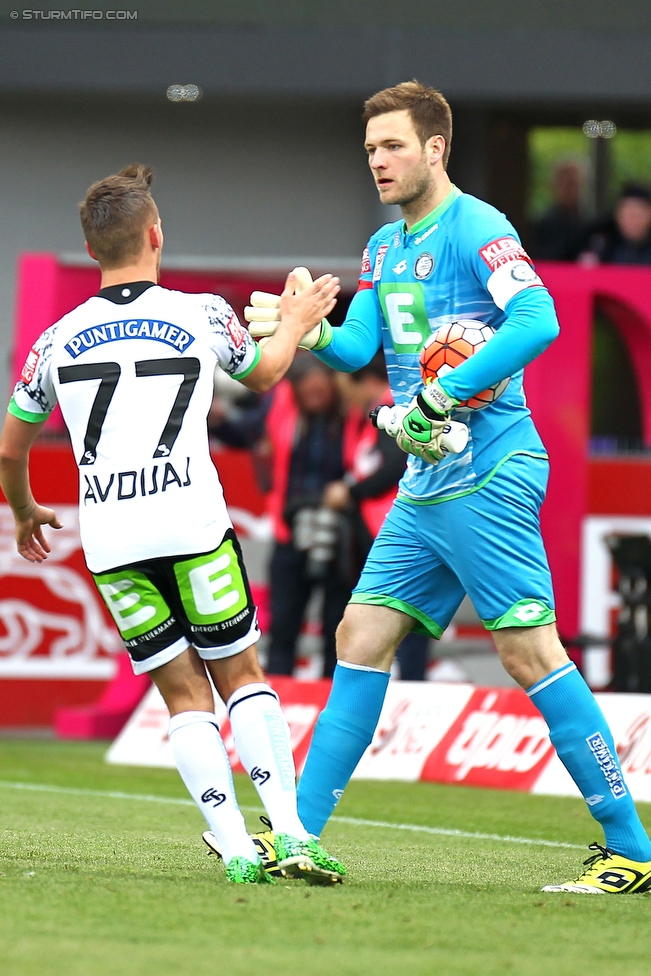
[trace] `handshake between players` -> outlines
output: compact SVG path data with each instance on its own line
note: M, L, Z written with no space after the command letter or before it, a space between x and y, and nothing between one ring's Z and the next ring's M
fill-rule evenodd
M449 453L459 453L464 450L468 437L467 426L449 420L450 412L457 402L446 394L435 379L427 385L408 405L381 408L372 412L371 417L374 424L387 432L403 451L421 458L428 463L435 465ZM330 276L322 276L314 284L308 268L298 267L289 275L283 295L254 291L250 296L251 305L245 308L244 313L251 335L259 341L260 346L265 346L272 339L291 308L290 300L291 288L298 295L320 283L324 294L330 285ZM317 352L329 344L333 330L325 317L321 322L305 333L299 343L299 349Z

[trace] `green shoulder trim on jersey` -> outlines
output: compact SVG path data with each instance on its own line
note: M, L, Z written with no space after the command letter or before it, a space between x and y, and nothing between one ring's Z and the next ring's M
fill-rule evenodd
M413 618L414 622L413 631L439 640L444 630L435 621L422 611L410 604L397 598L385 595L354 592L349 600L350 604L362 604L388 607L399 611Z
M7 412L20 419L29 423L41 423L48 419L51 412L43 414L38 414L26 411L17 405L13 396L12 397L7 408Z
M521 600L514 604L506 613L495 619L481 621L488 631L494 631L505 628L542 626L556 622L556 612L542 601L535 599Z
M233 374L233 379L240 381L248 376L258 364L261 358L261 350L259 344L256 342L255 356L251 365L244 370L236 374Z
M478 485L457 493L436 498L419 500L411 498L399 492L397 497L401 501L411 505L419 506L439 504L448 501L454 500L471 494L485 487L505 462L515 456L525 456L537 459L549 460L548 453L539 453L520 450L514 450L502 458L482 481Z
M411 235L416 235L428 228L431 224L440 219L450 206L458 199L462 192L453 184L451 190L441 203L431 212L411 227L408 233Z

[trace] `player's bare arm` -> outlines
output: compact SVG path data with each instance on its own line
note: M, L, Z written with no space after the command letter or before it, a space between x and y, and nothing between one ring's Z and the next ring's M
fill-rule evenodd
M47 524L55 528L62 527L54 511L38 504L33 497L29 480L28 465L29 451L42 427L42 423L28 423L8 413L0 439L0 485L14 514L17 551L29 562L43 562L51 549L43 533L43 525Z
M261 347L261 357L259 363L242 381L247 388L260 393L265 392L277 383L285 374L303 337L321 323L322 319L333 309L340 289L339 279L329 274L323 275L304 289L299 290L297 275L293 272L288 275L279 305L280 321L274 324L273 333Z

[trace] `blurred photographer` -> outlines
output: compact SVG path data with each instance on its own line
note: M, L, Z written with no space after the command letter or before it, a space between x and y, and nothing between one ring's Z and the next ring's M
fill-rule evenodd
M296 358L285 379L276 389L266 419L266 436L271 449L272 467L269 509L272 519L275 543L270 568L271 631L267 671L272 674L292 675L296 645L309 599L317 586L323 586L324 677L331 677L336 663L335 633L351 593L349 522L343 515L321 504L329 485L341 482L344 475L344 417L334 372L308 352Z
M337 383L347 408L344 432L344 457L346 473L341 481L331 483L326 488L322 502L332 510L347 515L351 521L353 540L353 584L357 579L372 544L395 498L399 481L405 469L406 457L394 439L371 423L369 413L373 408L393 403L388 381L383 352L378 352L368 364L355 372L337 374ZM411 631L397 648L396 656L400 666L400 677L405 680L424 680L428 658L429 638Z

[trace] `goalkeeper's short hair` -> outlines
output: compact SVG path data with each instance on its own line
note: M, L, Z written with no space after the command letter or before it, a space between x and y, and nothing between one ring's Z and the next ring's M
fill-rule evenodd
M444 96L437 90L423 85L415 79L382 90L371 97L364 104L363 120L366 124L371 118L391 112L405 110L409 112L413 126L423 146L433 135L441 135L445 140L446 147L443 157L443 167L447 167L450 151L452 135L452 116L450 107Z

